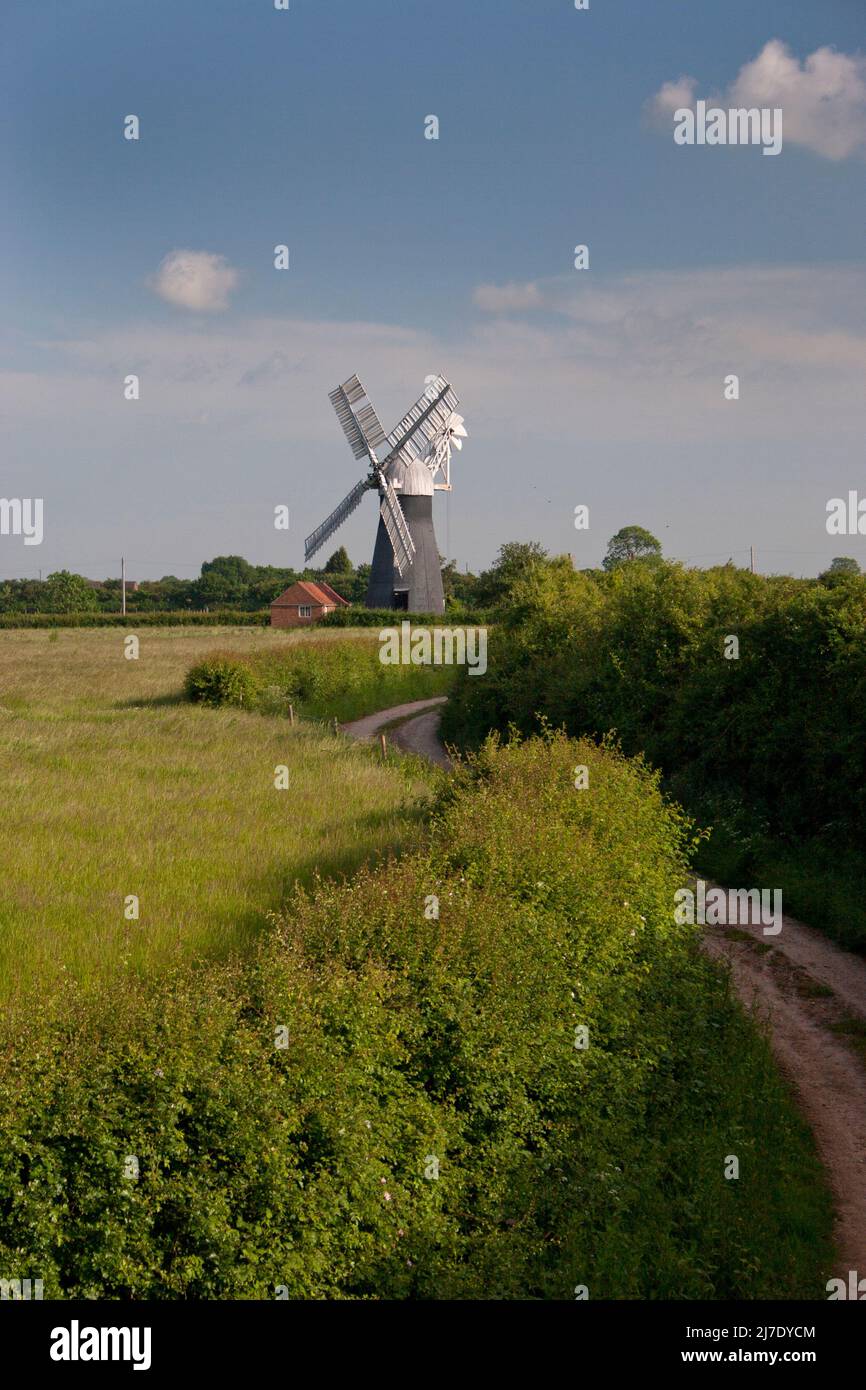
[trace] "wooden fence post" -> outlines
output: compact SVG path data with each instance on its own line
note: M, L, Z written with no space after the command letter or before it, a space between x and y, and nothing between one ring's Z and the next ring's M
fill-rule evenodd
M387 742L385 732L380 733L380 743L381 753L383 760L387 757Z

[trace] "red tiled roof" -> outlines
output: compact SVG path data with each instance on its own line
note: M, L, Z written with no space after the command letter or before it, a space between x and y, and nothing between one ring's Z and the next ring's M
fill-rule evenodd
M315 585L324 592L331 600L348 606L349 601L346 600L335 591L328 583L323 580L318 580Z
M339 596L328 584L309 581L297 581L274 600L271 606L290 607L300 605L331 606L337 603L346 605L348 601Z

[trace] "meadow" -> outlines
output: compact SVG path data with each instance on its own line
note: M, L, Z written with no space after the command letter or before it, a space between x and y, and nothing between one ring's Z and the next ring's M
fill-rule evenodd
M138 660L124 657L124 634L113 630L15 631L0 634L0 774L4 788L0 870L0 997L7 1001L36 986L44 1008L60 987L98 988L114 968L141 972L200 954L217 955L250 945L270 909L278 908L295 881L310 883L316 871L347 874L368 857L399 847L415 824L426 784L404 767L381 765L366 751L316 725L290 725L285 717L196 707L182 697L185 674L214 645L244 654L285 653L300 637L263 628L232 629L156 628L141 632ZM304 634L305 644L327 645L345 634ZM274 789L274 768L289 766L289 789ZM139 919L124 917L129 894L139 898Z

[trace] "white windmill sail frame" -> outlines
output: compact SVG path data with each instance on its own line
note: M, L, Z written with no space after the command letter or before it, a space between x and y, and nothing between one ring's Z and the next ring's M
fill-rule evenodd
M372 486L367 478L356 485L337 507L305 540L305 560L308 561L355 510L359 504L364 494Z
M397 569L402 577L414 560L415 546L396 493L388 478L383 475L381 481L381 490L380 513L390 540Z
M398 455L404 463L410 463L414 458L423 456L428 450L430 443L441 430L458 403L458 398L445 378L437 376L430 384L387 438L391 451L383 464L384 468Z
M375 465L377 461L375 450L386 440L384 430L360 380L354 375L336 387L328 394L356 460L367 458Z

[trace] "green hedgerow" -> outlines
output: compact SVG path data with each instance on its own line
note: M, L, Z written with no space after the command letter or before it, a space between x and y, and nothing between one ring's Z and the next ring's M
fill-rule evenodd
M60 1020L0 1039L0 1269L5 1277L42 1277L46 1297L176 1299L294 1298L569 1299L580 1283L596 1298L819 1298L827 1272L830 1208L811 1146L760 1035L732 999L726 978L697 951L693 929L675 925L671 909L696 837L688 818L662 798L655 775L612 749L549 734L522 744L491 741L443 787L426 840L412 854L294 897L252 959L182 970L157 983L131 980L102 1006L71 1002ZM740 1156L740 1180L725 1180L725 1158ZM574 765L588 767L589 788L575 790Z

